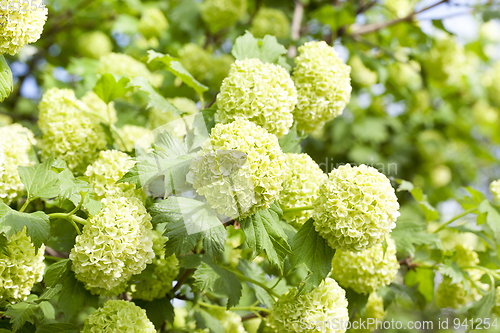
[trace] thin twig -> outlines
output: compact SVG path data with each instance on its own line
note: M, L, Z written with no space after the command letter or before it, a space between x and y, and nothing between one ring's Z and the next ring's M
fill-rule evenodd
M291 27L291 36L293 41L297 41L300 37L300 33L301 29L304 10L304 6L302 2L297 0L296 2L295 0L295 5L293 17ZM288 56L292 58L296 56L297 50L296 46L294 45L290 45L288 52Z

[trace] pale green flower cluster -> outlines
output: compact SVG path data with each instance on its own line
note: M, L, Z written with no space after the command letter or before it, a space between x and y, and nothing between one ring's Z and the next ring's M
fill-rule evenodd
M27 44L36 42L41 36L47 17L48 11L42 1L40 6L26 6L22 5L18 2L8 2L0 7L0 19L2 24L0 26L0 54L7 53L14 56L21 48Z
M402 87L407 87L414 91L418 90L422 85L422 78L420 72L420 66L418 62L413 61L406 63L396 61L388 67L390 76L394 82L398 85Z
M108 105L103 101L99 97L97 94L92 91L88 91L81 99L81 101L86 104L89 108L88 112L93 112L98 114L103 118L98 120L109 124L113 124L117 122L117 114L116 110L114 106L114 102L110 102Z
M355 318L356 322L360 320L368 324L368 320L376 320L382 322L386 316L387 312L385 311L382 297L373 292L369 295L365 310L364 316L360 316L359 313L356 313ZM370 325L366 324L366 330L361 328L356 330L352 329L348 331L353 332L368 333L374 331L376 328L375 323Z
M210 57L210 53L198 45L191 43L186 43L178 52L180 61L183 66L196 80L200 81L204 81L207 73L211 70Z
M18 171L18 166L28 166L34 164L29 157L29 153L32 149L32 145L36 144L33 133L28 129L18 124L14 124L6 126L0 127L0 136L2 139L0 142L0 200L9 205L18 195L24 191L24 186L21 182Z
M105 56L112 52L113 45L108 35L101 31L93 31L82 34L77 41L77 47L80 54L84 56L89 58L98 59L103 56Z
M458 84L466 68L467 57L463 45L457 43L456 38L453 36L447 34L437 39L429 52L425 54L424 65L428 74L438 82L444 82L448 84Z
M212 56L211 61L210 72L207 73L207 83L209 87L219 92L223 80L227 77L231 67L235 60L231 55L227 54L223 54L218 56Z
M243 326L241 318L239 315L231 311L213 311L214 317L221 321L222 326L225 332L238 333L248 333Z
M298 154L286 153L286 159L287 171L285 175L285 179L283 183L283 190L281 191L279 200L284 209L289 208L311 206L318 197L318 191L321 185L328 177L320 168L316 162L308 154ZM304 211L290 212L283 215L284 219L293 225L299 227L305 223L312 215L312 210L302 210Z
M97 160L92 164L88 166L85 175L88 179L98 199L111 196L133 196L143 200L145 196L142 189L136 189L135 184L123 183L116 183L135 165L135 161L128 155L122 152L115 150L108 150L104 151L101 151Z
M201 6L201 16L207 27L213 34L223 29L234 25L246 11L247 7L247 0L205 0Z
M146 311L132 302L121 300L108 300L103 306L86 318L82 333L121 333L125 332L130 333L157 333L156 329L147 316Z
M367 294L375 292L382 287L390 284L395 278L400 266L396 256L396 249L394 241L390 238L386 236L387 248L385 252L382 244L377 244L365 250L357 252L353 252L341 250L337 250L332 261L332 277L337 280L340 285L345 288L350 288L358 293Z
M153 141L153 137L150 129L141 126L129 125L124 125L122 128L118 129L118 133L121 139L117 140L118 147L122 150L129 152L138 147L144 150L148 149Z
M499 285L496 289L495 305L492 310L493 313L500 317L500 287Z
M296 64L293 75L298 94L298 102L294 112L294 117L297 123L298 129L311 132L319 128L323 127L326 122L340 115L343 111L350 99L351 92L352 88L350 82L350 67L343 63L334 49L322 40L321 42L309 42L298 48L299 54L295 60Z
M218 124L212 129L210 138L206 140L201 151L191 164L189 178L198 194L203 195L215 210L229 217L244 217L254 214L257 210L269 208L272 203L277 199L281 190L286 170L285 159L276 137L257 125L246 120L238 120L228 124Z
M82 234L76 237L76 243L71 252L70 257L73 263L72 267L78 280L82 281L89 290L101 294L118 294L126 288L126 283L132 275L138 274L144 270L147 264L151 263L154 257L151 218L141 201L134 197L109 197L101 200L103 207L97 214L89 219L83 229Z
M287 38L290 33L290 22L288 18L284 12L278 9L268 8L261 8L254 17L252 21L252 25L250 31L256 38L262 38L266 35L272 35L278 38Z
M156 87L161 85L163 79L161 75L156 75L150 72L146 65L130 56L122 53L110 53L100 58L100 63L96 73L101 74L110 74L132 78L142 76L149 80L152 85Z
M9 125L13 123L13 122L12 118L6 115L0 114L0 127Z
M488 90L489 96L497 105L500 105L500 62L496 62L491 69L487 71L483 79L483 83Z
M176 98L166 99L179 110L186 114L182 116L176 115L171 112L163 112L157 108L152 108L149 115L149 126L152 130L160 127L165 130L166 130L179 139L183 139L191 127L195 117L190 116L199 112L198 108L195 102L187 98L181 97L174 97Z
M297 92L290 76L286 70L278 65L263 62L258 59L246 59L236 61L231 67L228 77L223 80L220 92L217 96L217 104L218 110L215 116L216 122L227 123L240 119L246 119L255 123L279 137L287 134L293 123L293 110L297 102Z
M132 298L137 299L142 299L147 301L151 301L155 299L163 298L172 288L172 284L179 272L179 262L175 255L167 257L165 255L164 243L169 239L165 237L156 231L153 231L153 248L155 255L152 264L148 265L144 271L139 275L132 277L130 281L130 289L132 294Z
M168 29L168 22L165 16L161 10L157 8L147 8L142 14L138 27L139 32L146 38L149 39L155 37L159 37L162 33Z
M412 13L414 7L416 3L416 1L412 0L385 0L384 4L387 9L389 10L392 15L398 18L404 17Z
M371 70L365 66L361 58L355 55L349 59L348 65L351 67L351 76L353 81L362 86L366 86L368 87L372 85L377 83L378 79L378 75L377 72Z
M314 205L313 217L316 229L322 237L326 239L332 248L353 251L362 251L382 242L384 238L395 226L396 219L399 215L399 206L395 192L388 178L374 168L364 165L353 167L347 164L333 170L329 175L329 179L320 187L319 196Z
M87 166L94 161L100 150L106 149L106 142L105 133L98 118L92 116L84 111L89 109L86 104L76 98L73 90L53 88L45 92L39 105L40 114L38 124L43 134L43 140L42 153L45 159L53 155L65 161L70 169L75 172L84 172Z
M45 246L43 245L38 249L38 253L35 254L35 247L32 245L30 237L26 235L26 228L16 234L12 235L7 244L8 255L0 251L0 302L6 301L10 302L24 299L29 295L34 284L42 280L45 267L44 261L44 256Z
M280 297L268 317L266 317L268 330L273 333L314 333L319 331L329 333L341 333L345 332L345 327L336 328L332 325L321 326L321 323L325 323L333 319L348 321L349 317L347 307L348 303L345 296L345 292L334 279L326 278L318 287L310 292L297 296L298 289L292 288L288 293Z

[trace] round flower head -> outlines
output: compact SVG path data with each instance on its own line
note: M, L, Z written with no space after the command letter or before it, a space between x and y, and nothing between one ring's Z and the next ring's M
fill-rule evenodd
M156 129L160 127L164 130L166 130L179 139L183 139L191 127L194 120L191 116L199 112L198 108L195 102L187 98L181 97L174 97L176 98L166 99L179 110L186 114L181 116L170 112L163 112L155 108L151 109L149 117L149 127L152 129Z
M207 73L207 79L209 87L216 91L220 91L221 83L222 85L223 80L227 77L231 67L235 60L232 56L228 54L223 55L211 58L210 72Z
M119 53L110 53L100 58L100 63L96 73L101 74L110 74L132 78L142 76L148 79L153 86L158 87L162 82L162 77L152 74L146 66L145 64L125 54Z
M266 35L272 35L278 38L288 38L290 31L290 22L284 12L280 10L271 8L261 8L254 17L250 31L254 36L258 38L262 38Z
M201 6L201 16L206 25L213 34L223 29L234 25L242 15L246 12L247 6L247 0L205 0Z
M406 16L412 12L415 4L415 1L409 0L385 0L384 4L388 11L390 12L391 16L397 17L398 18Z
M493 313L500 317L500 287L499 285L496 289L495 305L492 310Z
M28 166L35 163L30 161L29 154L32 148L32 145L36 144L33 133L28 129L18 124L11 125L0 127L0 136L2 139L0 142L0 201L9 204L20 194L24 191L24 187L19 177L18 166Z
M376 291L381 287L388 285L393 281L396 276L400 266L396 256L396 250L394 241L390 238L386 237L387 248L384 254L383 244L378 244L366 250L358 252L353 252L341 250L337 250L332 261L332 277L336 279L341 286L345 288L350 288L358 293L369 294Z
M318 191L320 186L328 177L320 168L316 162L308 154L297 154L287 153L286 160L287 170L283 184L283 189L280 194L280 202L283 207L288 208L311 206L318 197ZM312 211L308 210L304 211L285 213L283 217L294 226L299 227L305 223L312 215Z
M113 45L109 37L104 32L100 31L93 31L85 33L78 38L77 47L81 55L89 58L98 59L103 56L107 55L112 52Z
M183 66L193 77L199 81L204 81L207 74L211 69L210 58L210 54L206 50L201 47L197 45L192 43L188 43L183 46L178 52L180 61Z
M108 300L103 306L86 318L82 333L100 333L104 332L109 333L120 333L124 332L131 333L155 333L157 332L154 326L148 318L145 310L136 305L132 302L121 300Z
M33 6L33 4L25 6L15 2L9 2L0 7L0 54L7 53L14 56L21 48L27 44L36 42L41 36L47 17L48 10L42 2L38 5Z
M355 332L368 333L374 331L376 328L376 321L382 322L386 316L387 313L384 309L383 298L374 292L370 294L366 305L365 312L364 316L360 316L359 313L356 313L354 321L361 321L366 323L366 329L361 328L356 330L353 329L349 331Z
M350 84L350 67L345 65L333 48L323 41L319 42L309 42L298 48L300 55L295 59L296 65L293 75L299 98L294 113L294 117L297 123L298 129L311 132L318 128L323 127L326 122L340 115L349 101L352 88Z
M0 302L6 301L11 302L24 299L29 295L34 284L42 280L45 267L44 262L43 264L45 247L42 246L35 255L35 248L32 244L29 236L26 235L26 229L23 230L11 236L7 244L8 255L0 251Z
M206 140L201 151L191 164L189 178L198 194L203 195L215 210L229 217L244 217L254 214L257 210L269 208L272 203L277 199L281 190L286 166L284 157L276 137L257 125L245 120L240 120L227 124L217 124L212 130L210 138Z
M218 111L215 116L216 122L227 123L240 119L246 119L255 123L279 137L286 135L293 123L292 111L297 101L297 92L287 71L282 66L262 62L258 59L247 59L236 61L231 67L228 77L223 80L220 92L217 96L217 103Z
M355 55L349 59L349 64L351 68L351 76L354 82L362 86L366 86L368 87L378 82L378 76L377 72L371 70L365 66L361 58Z
M399 207L397 198L388 178L373 168L363 165L353 167L348 164L333 170L329 175L329 179L320 187L318 199L314 203L315 208L313 214L316 229L322 237L326 239L331 248L354 251L361 251L381 242L384 238L395 226L396 219L400 215L398 211Z
M430 77L439 82L444 82L447 84L454 84L458 83L467 67L466 65L467 59L464 47L456 41L456 37L446 34L441 38L436 39L434 44L429 52L425 53L423 63L426 68L426 73L428 73Z
M339 286L335 280L327 278L315 289L303 295L296 296L298 291L296 288L291 289L288 293L280 297L274 307L267 319L267 325L269 330L274 333L315 333L319 331L329 333L341 333L345 332L345 327L334 328L334 325L322 325L317 323L324 323L333 319L348 321L349 317L347 307L348 303L345 296L345 291Z
M133 197L111 197L102 199L103 207L97 214L89 219L83 229L82 234L76 237L76 243L70 254L76 278L84 283L86 287L93 292L103 294L118 294L126 288L126 283L131 276L138 274L144 270L147 264L151 263L154 256L153 250L151 217L140 200Z
M127 151L131 151L135 148L140 148L146 150L151 146L152 140L152 134L150 129L141 126L129 125L124 125L122 128L118 129L118 134L120 135L121 141L119 138L117 141L118 147L122 150Z
M163 298L172 288L172 284L179 272L179 262L175 255L167 257L165 255L164 243L169 239L165 237L156 231L153 231L153 248L155 255L152 264L148 265L144 271L139 275L132 277L130 281L130 289L132 293L132 298L137 299L142 299L147 301L151 301L155 299Z
M494 180L490 185L490 190L493 195L494 199L499 202L500 202L500 180Z
M12 118L6 115L0 114L0 127L9 125L13 123L13 122Z
M211 315L216 318L220 321L225 332L238 333L248 333L243 326L242 321L240 316L234 312L228 311L212 310L214 311L210 311Z
M82 97L81 101L87 105L90 112L98 113L103 120L99 119L100 121L112 124L116 123L117 119L117 114L116 110L114 106L114 102L110 102L108 105L98 97L99 96L92 91L89 91Z
M88 115L84 110L88 110L87 105L76 98L73 91L68 89L60 89L54 88L47 91L43 96L39 106L40 111L38 124L43 134L43 141L42 154L46 158L52 155L65 161L70 169L75 172L83 172L89 164L93 162L97 156L100 150L106 149L106 140L104 131L97 118Z
M148 39L155 37L159 37L162 33L168 29L168 22L165 16L161 10L157 8L147 8L142 14L138 27L139 32Z
M135 165L135 161L128 155L122 152L115 150L108 150L106 151L101 151L97 160L92 164L88 166L85 174L88 178L89 182L93 187L94 192L99 199L110 196L134 196L143 200L144 196L142 189L136 189L135 184L123 183L116 183Z

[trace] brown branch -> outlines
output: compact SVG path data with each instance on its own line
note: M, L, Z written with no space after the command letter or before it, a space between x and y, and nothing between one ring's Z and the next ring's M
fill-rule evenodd
M45 249L45 253L53 257L67 259L69 258L69 253L65 253L59 252L51 248L46 246Z
M242 322L243 321L247 321L256 318L261 317L265 317L269 314L265 312L259 312L259 315L258 315L255 313L248 314L241 317Z
M179 279L177 283L173 288L171 292L171 294L174 294L175 296L175 292L176 292L180 289L183 284L189 277L194 271L194 269L186 269Z
M358 35L371 33L382 29L388 27L395 25L401 22L409 22L413 20L415 16L423 12L442 4L447 2L450 0L442 0L438 2L419 11L415 11L404 17L396 19L391 21L375 23L364 25L359 27L350 34L354 36Z
M300 37L302 22L304 10L304 6L302 2L298 0L296 1L295 2L295 6L291 27L291 37L294 42L298 40ZM297 49L295 45L291 45L289 48L288 52L288 56L294 58L297 52Z

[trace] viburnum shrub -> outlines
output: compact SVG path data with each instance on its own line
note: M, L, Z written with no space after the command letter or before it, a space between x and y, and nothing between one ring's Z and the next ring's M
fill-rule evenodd
M412 331L407 324L425 320L428 332L443 331L444 321L452 331L498 331L500 311L500 248L499 93L500 72L498 8L490 2L471 5L475 24L483 20L476 39L453 34L450 21L420 22L422 12L441 7L445 13L449 1L328 1L324 0L262 1L230 0L36 2L0 2L0 275L0 332L79 332L280 333Z

